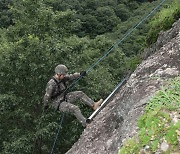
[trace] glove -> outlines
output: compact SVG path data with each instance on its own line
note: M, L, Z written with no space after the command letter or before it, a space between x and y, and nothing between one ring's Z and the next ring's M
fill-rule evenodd
M86 71L81 71L80 74L82 77L86 76L87 72L86 74Z
M48 109L48 105L45 105L43 109L46 110Z

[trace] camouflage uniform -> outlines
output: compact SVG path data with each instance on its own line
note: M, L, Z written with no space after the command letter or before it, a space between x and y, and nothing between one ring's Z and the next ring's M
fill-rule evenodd
M82 114L78 106L70 103L72 103L79 99L80 100L84 102L87 105L91 107L95 106L94 105L94 101L81 91L77 91L68 93L64 92L65 91L67 87L66 85L69 80L73 80L78 78L80 77L80 73L73 73L75 74L68 75L67 74L63 80L61 80L61 81L53 77L48 83L46 88L46 92L44 96L44 105L47 106L48 106L50 101L52 101L51 106L55 107L54 108L64 112L69 112L75 115L76 117L83 125L84 127L86 124L86 119Z

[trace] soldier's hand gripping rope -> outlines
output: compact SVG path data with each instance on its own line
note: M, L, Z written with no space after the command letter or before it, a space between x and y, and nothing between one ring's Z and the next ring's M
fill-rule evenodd
M80 74L81 77L85 77L87 75L86 71L81 71Z

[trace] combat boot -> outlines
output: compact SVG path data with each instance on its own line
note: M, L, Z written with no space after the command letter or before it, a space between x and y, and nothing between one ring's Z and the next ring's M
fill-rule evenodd
M100 100L94 103L93 109L95 110L100 106L103 101L103 99L100 99Z

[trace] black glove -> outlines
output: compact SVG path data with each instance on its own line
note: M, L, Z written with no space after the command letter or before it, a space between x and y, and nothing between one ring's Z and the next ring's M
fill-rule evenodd
M80 74L82 77L86 76L87 72L86 74L86 71L81 71Z
M48 109L48 105L44 105L43 109L46 110Z

